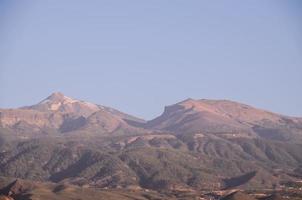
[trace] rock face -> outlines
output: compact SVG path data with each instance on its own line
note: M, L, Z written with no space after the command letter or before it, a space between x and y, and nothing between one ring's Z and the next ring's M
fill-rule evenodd
M119 127L121 128L125 127L131 129L126 122L127 121L141 122L144 121L108 107L98 105L91 103L70 98L57 91L36 105L28 106L17 109L0 109L0 125L4 128L12 129L16 132L25 135L28 133L32 134L47 133L51 130L54 132L67 132L74 131L79 129L83 130L83 127L89 128L89 125L97 122L99 127L103 127L103 132L111 132Z

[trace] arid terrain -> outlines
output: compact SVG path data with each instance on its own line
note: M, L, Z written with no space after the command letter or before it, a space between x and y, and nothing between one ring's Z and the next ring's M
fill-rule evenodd
M112 108L70 98L57 91L35 105L12 109L0 109L0 173L1 199L137 199L236 199L240 200L251 199L302 199L302 118L285 116L228 100L198 100L190 99L165 107L163 114L153 120L147 121L127 114Z

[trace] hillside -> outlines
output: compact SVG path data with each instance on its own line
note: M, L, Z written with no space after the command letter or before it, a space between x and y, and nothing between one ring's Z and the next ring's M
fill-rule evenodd
M252 107L244 104L223 100L197 100L189 99L171 106L166 107L164 113L155 119L147 122L110 108L73 99L59 93L55 93L36 105L13 109L1 109L0 148L0 176L19 178L34 181L45 181L60 184L69 184L77 187L123 189L135 188L139 190L174 191L202 191L242 189L246 190L273 189L284 187L284 183L299 181L302 161L302 127L301 118L288 117Z
M158 130L164 130L174 132L178 134L197 133L195 132L208 133L218 133L236 135L239 137L246 137L253 138L257 137L280 140L301 139L302 133L302 119L280 115L265 110L257 109L247 105L227 100L198 100L188 99L179 103L166 107L162 115L146 123L145 127Z
M90 126L96 125L99 131L92 132L91 130L87 131L91 134L106 134L117 131L121 132L130 130L137 132L136 128L129 125L126 121L137 122L143 122L143 120L121 112L112 108L74 99L66 96L61 93L57 92L52 94L48 97L35 105L22 107L17 109L0 109L0 124L2 128L10 129L15 133L24 136L34 136L64 133L80 130L85 132L85 129L90 129Z

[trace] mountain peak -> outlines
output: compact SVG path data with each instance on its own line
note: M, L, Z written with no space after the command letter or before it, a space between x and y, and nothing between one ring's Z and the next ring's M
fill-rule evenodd
M227 100L221 100L199 99L197 100L189 98L181 102L166 107L162 115L147 123L147 127L171 131L177 131L182 132L186 131L191 133L201 131L214 132L218 131L223 132L243 130L253 133L252 126L256 124L262 125L264 122L275 123L277 124L282 122L283 116L249 106L238 102Z
M72 103L76 101L78 100L76 100L71 98L64 95L63 93L59 92L55 92L53 93L45 99L38 104L43 104L51 102L61 102Z
M63 93L59 92L55 92L53 93L49 96L46 98L50 100L55 100L64 99L65 95Z
M37 104L32 106L26 107L24 108L27 108L42 111L58 111L66 113L72 113L85 116L89 115L94 112L98 111L100 109L98 105L91 103L71 98L64 95L63 93L59 92L55 92L48 96L48 97Z

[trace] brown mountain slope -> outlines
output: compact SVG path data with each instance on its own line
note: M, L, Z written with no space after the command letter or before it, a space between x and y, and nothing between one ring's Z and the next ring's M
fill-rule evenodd
M235 192L230 194L225 197L222 198L222 200L256 200L256 199L249 195L239 191L237 192Z
M293 174L299 173L298 168L302 161L301 146L302 125L301 119L284 116L265 111L231 101L197 100L190 99L168 107L160 117L148 122L143 126L149 130L136 127L127 123L135 119L116 110L72 99L59 93L56 93L36 105L13 110L1 110L0 119L1 123L0 134L0 175L28 179L69 183L81 185L86 184L102 187L127 187L127 185L156 189L186 190L195 189L247 188L252 189L280 187L284 181L295 181L299 178ZM13 141L10 136L16 133L27 133L22 135L44 133L52 135L48 137L22 139ZM63 134L53 136L52 132ZM137 119L137 124L142 123Z
M137 199L141 200L160 199L167 199L176 200L176 198L171 197L162 195L154 191L133 190L127 189L107 189L93 188L81 187L73 185L67 184L57 184L46 182L38 182L26 180L15 180L7 178L0 177L0 200L37 200L41 199L46 200L93 200L97 199L104 200L130 200ZM15 189L17 187L18 191L11 193L10 191ZM10 193L6 193L7 189Z
M35 110L43 112L53 112L68 113L79 116L83 116L86 117L99 110L99 106L96 105L88 102L77 100L70 98L59 92L55 92L48 97L42 101L35 105L20 108L22 109L31 110Z
M237 134L242 133L246 136L253 137L261 136L266 137L272 137L269 132L278 132L272 130L277 129L287 133L287 129L291 129L292 135L302 135L302 122L301 118L297 118L284 116L252 107L247 105L225 100L198 100L188 99L184 101L167 107L166 106L163 114L153 120L147 122L146 127L154 129L171 131L178 133L193 133L200 132L223 133L230 133ZM283 133L275 133L276 136L281 134Z
M68 97L63 94L59 92L55 92L48 97L42 101L35 105L30 106L22 107L22 109L36 110L44 112L50 111L54 111L64 113L69 113L74 114L78 116L82 116L87 117L94 113L95 112L102 110L107 111L107 112L124 119L140 122L144 122L145 121L141 119L124 113L112 108L100 105L99 105L84 101L75 99Z
M57 182L61 181L80 185L87 184L100 187L126 187L130 185L144 188L173 190L194 189L230 189L237 188L246 189L273 188L281 183L298 179L287 175L302 162L301 145L290 143L273 142L260 139L248 139L244 138L239 141L231 141L207 136L190 140L181 141L176 136L165 134L150 135L122 136L116 134L109 137L88 137L87 135L67 137L44 137L36 139L22 140L16 143L4 145L0 150L0 176ZM196 145L196 149L189 150L193 141Z
M114 130L126 128L135 130L136 128L132 127L125 122L127 121L142 122L143 120L137 118L108 107L98 105L87 102L74 99L66 96L61 93L56 92L36 105L28 106L17 109L0 109L0 127L10 129L17 133L35 135L38 133L47 133L47 134L55 132L67 132L74 131L79 129L83 130L86 128L90 129L90 125L97 125L94 123L98 123L97 126L102 129L101 133L113 132ZM98 119L95 122L96 115Z

